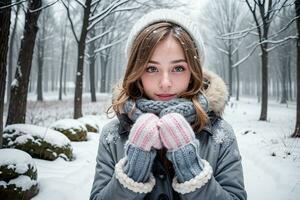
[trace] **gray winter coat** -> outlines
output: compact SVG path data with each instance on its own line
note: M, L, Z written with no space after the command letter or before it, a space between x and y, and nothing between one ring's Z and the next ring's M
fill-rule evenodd
M124 157L124 145L128 138L128 134L132 123L126 115L122 115L112 121L103 127L99 143L95 176L90 198L92 200L108 199L112 200L131 199L149 199L153 200L160 199L183 199L216 200L244 200L248 198L244 187L243 174L240 155L236 139L233 130L229 124L221 118L225 105L228 96L226 87L223 81L218 76L211 72L205 71L204 76L208 84L205 93L209 103L209 111L210 122L200 133L196 133L196 137L200 143L200 154L201 158L209 162L213 170L213 175L209 181L203 186L193 192L185 194L180 194L174 191L172 187L172 174L157 154L152 169L156 182L153 190L149 193L136 193L124 187L117 179L115 173L115 166L120 159Z

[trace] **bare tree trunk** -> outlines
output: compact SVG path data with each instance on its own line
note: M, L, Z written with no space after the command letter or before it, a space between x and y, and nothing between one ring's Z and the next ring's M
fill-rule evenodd
M236 75L236 87L237 85L236 92L236 98L237 102L239 100L240 86L239 70L239 69L239 65L235 67ZM236 55L236 61L240 60L239 59L239 53L237 50Z
M30 75L32 60L33 52L37 33L38 29L37 23L40 12L39 8L42 6L41 0L36 0L34 1L30 1L28 10L26 14L25 21L25 26L18 59L18 64L15 76L15 80L13 81L13 85L11 89L11 98L9 104L8 116L6 125L17 123L25 123L26 111L27 98L28 84ZM32 10L37 10L33 12Z
M232 41L231 40L227 41L229 42L228 51L228 75L229 95L231 98L232 94L232 64L233 66L232 59L232 49L231 51L232 45L231 46Z
M74 100L74 119L76 119L82 117L82 99L83 79L84 57L85 49L85 42L88 30L87 29L89 22L89 17L91 5L91 0L86 0L85 5L83 20L83 24L82 26L80 38L78 48L77 68L76 79L75 93Z
M292 137L300 137L300 39L298 36L297 41L297 105L296 122L295 129L292 135ZM296 15L298 18L296 19L297 29L298 35L300 35L300 18L299 20L300 14L300 0L295 0L295 5Z
M291 101L293 101L292 88L291 72L291 57L292 56L288 55L288 59L287 72L287 79L288 87L287 85L288 91L288 99Z
M103 55L100 56L101 60L101 71L100 86L100 91L101 93L105 93L106 83L107 62L106 63L105 59Z
M95 48L95 41L94 41L90 43L89 48L89 67L90 83L91 101L94 102L96 102L96 98L95 83L95 52L94 54ZM90 32L90 36L92 39L95 35L95 32L93 28Z
M65 49L66 45L66 25L62 28L65 30L63 30L62 45L61 43L62 47L62 54L61 58L60 71L59 88L59 100L62 100L62 88L63 90L62 86L63 88L62 84L64 64Z
M287 89L286 84L287 72L286 68L289 63L288 58L289 60L289 58L285 56L281 59L283 59L282 65L280 66L281 74L281 92L280 103L282 104L286 104L287 102Z
M55 83L56 85L55 80L55 67L54 62L56 61L52 61L51 66L51 74L50 78L51 80L51 91L53 92L55 89ZM52 50L52 57L54 57L54 54Z
M261 70L262 76L260 77L262 77L261 81L262 85L262 91L261 108L261 112L259 120L266 121L267 119L268 100L268 52L266 51L267 47L267 44L264 44L262 50L262 66Z
M67 44L65 53L64 70L64 84L63 89L65 96L67 92L66 93L67 81L67 75L68 59L69 45Z
M42 86L43 80L43 70L44 48L44 44L38 44L38 67L37 65L38 69L37 84L37 101L43 101L43 90ZM44 41L39 41L39 43L44 43Z
M11 7L7 7L9 8L1 9L0 12L0 63L0 148L2 148L3 140L3 120L4 100L5 93L6 79L7 56L8 50L9 37L10 25L11 11ZM0 6L6 6L11 4L11 0L5 0L4 2L0 3Z
M47 17L45 13L43 16L42 29L39 31L41 31L39 34L37 48L38 46L38 53L37 51L38 59L38 69L37 86L37 100L39 101L43 101L43 72L44 58L45 40L45 31L46 33L45 26L46 26L45 21Z
M19 12L20 8L20 5L17 5L16 8L14 24L12 30L11 37L9 43L9 53L8 70L8 79L6 92L7 96L7 102L9 102L10 96L10 89L12 81L13 69L13 54L14 50L13 46L14 40L16 33L18 17ZM15 1L17 2L21 1L19 0Z

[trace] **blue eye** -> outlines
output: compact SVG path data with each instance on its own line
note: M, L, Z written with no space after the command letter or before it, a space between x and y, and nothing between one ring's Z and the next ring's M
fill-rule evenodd
M178 66L174 67L173 71L176 72L181 72L185 70L186 69L182 66Z
M153 73L153 72L157 72L158 71L156 67L154 66L149 66L146 68L146 72Z

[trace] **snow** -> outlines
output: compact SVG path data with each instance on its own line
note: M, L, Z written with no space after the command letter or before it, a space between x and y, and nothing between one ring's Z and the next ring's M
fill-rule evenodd
M42 127L34 125L26 124L13 124L15 125L10 125L6 127L5 127L4 131L11 131L15 130L13 134L13 135L22 134L13 142L22 143L20 144L25 143L28 139L32 139L34 135L35 136L41 138L45 141L53 145L54 146L63 146L67 145L71 142L70 141L66 136L59 132L51 129L50 128ZM2 136L5 137L3 138L12 136L12 134L7 134L7 133Z
M20 174L22 174L26 172L29 168L35 168L35 165L33 160L31 156L27 153L23 151L16 149L1 149L0 152L0 166L8 165L6 166L8 166L16 172Z
M294 104L282 105L272 102L269 103L268 116L268 122L258 121L260 110L260 104L254 99L242 99L241 102L234 102L226 111L225 118L233 127L238 140L239 146L243 161L245 184L248 194L249 200L263 199L266 200L294 200L299 199L300 191L300 177L299 173L300 165L300 138L293 139L289 137L294 129L296 109Z
M93 115L87 115L85 116L80 118L77 120L86 125L92 126L94 129L98 130L99 128L97 124L97 121L101 121L101 118L97 117L99 116Z
M23 174L27 172L30 168L34 171L36 171L36 169L34 161L31 156L27 153L23 151L16 149L0 149L0 166L7 166L8 169L12 169L14 171L19 174ZM25 191L31 188L32 186L37 184L37 180L31 180L29 176L23 175L21 175L16 178L11 180L7 183L4 181L0 181L0 185L4 187L5 188L9 186L10 185L14 185L19 188L23 191Z
M58 129L62 129L66 130L66 129L70 130L72 134L76 134L76 132L72 130L82 130L87 131L86 127L85 126L83 123L77 120L73 119L62 119L60 120L59 120L53 123L50 127L53 128Z
M236 135L243 161L242 162L244 171L245 185L248 195L248 200L294 200L299 199L300 191L300 138L294 139L289 137L294 129L295 121L295 104L281 105L273 101L269 101L268 114L268 122L258 121L260 110L260 105L256 99L242 97L240 101L232 101L226 108L224 117L232 126ZM67 162L60 158L53 161L49 161L38 159L34 159L38 170L38 180L40 188L40 193L32 200L46 200L50 199L65 200L74 200L89 199L89 196L94 176L99 135L94 133L88 133L88 139L84 142L71 142L75 159ZM90 116L97 118L97 124L100 130L109 121L103 112L95 116ZM110 98L103 98L102 100L89 105L87 108L95 110L96 107L102 108L104 104L110 101ZM225 136L222 132L217 139L222 143ZM68 104L61 104L61 110L65 110ZM117 138L108 137L108 142L112 142ZM51 110L44 110L44 112L55 113ZM44 109L52 109L49 106ZM51 124L48 120L44 122Z
M17 79L14 79L11 84L11 87L18 87L19 85L19 83Z
M33 180L30 179L30 177L23 175L22 175L18 177L9 181L10 182L6 185L14 185L19 188L23 191L29 190L32 186L37 184L37 181Z

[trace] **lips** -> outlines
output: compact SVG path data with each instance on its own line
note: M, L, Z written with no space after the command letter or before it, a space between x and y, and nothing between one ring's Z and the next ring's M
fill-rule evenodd
M156 96L160 99L158 100L167 101L172 99L177 96L176 95L176 94L156 94Z

